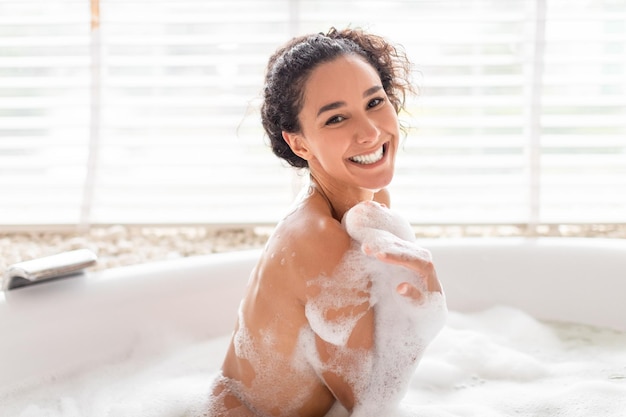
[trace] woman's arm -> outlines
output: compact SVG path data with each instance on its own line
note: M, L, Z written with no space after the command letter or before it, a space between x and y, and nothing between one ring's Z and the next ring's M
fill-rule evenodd
M355 272L345 269L345 255L350 251L355 249L354 243L340 223L333 220L322 220L306 231L302 230L306 235L306 243L303 236L293 243L301 249L295 251L306 255L298 261L300 280L307 283L301 301L306 311L309 324L315 335L315 348L320 364L313 364L324 384L332 394L346 409L351 410L355 404L355 390L354 383L368 378L369 367L363 360L364 354L372 349L374 342L374 312L370 304L369 293L369 277L354 276ZM337 325L345 326L340 335L333 340L328 335L328 329ZM322 297L330 297L326 301ZM319 306L325 307L320 311Z
M350 335L345 344L341 345L332 344L322 338L320 334L316 334L316 345L320 360L326 367L320 374L325 384L336 399L340 401L345 408L351 411L359 400L359 396L367 392L367 382L372 380L376 364L367 353L373 349L375 344L375 314L369 300L360 304L349 301L353 299L350 294L346 294L345 308L328 310L325 317L330 322L337 320L354 319ZM413 242L406 242L407 247L393 247L389 250L381 249L376 252L366 253L386 263L398 265L416 272L426 282L426 291L442 293L442 288L438 280L436 272L428 252L424 250L419 250ZM420 304L424 296L424 288L404 281L395 288L398 294ZM341 275L333 278L341 279ZM362 381L366 385L358 385Z
M374 312L369 297L369 276L356 276L365 272L358 269L345 268L346 254L359 249L341 224L333 220L322 220L308 223L308 228L296 228L300 231L291 243L297 246L298 264L294 270L298 271L299 281L305 283L300 301L308 313L306 317L314 334L315 348L320 364L312 363L325 386L346 409L353 410L360 388L358 383L370 380L374 365L367 360L375 342ZM434 268L425 251L412 253L414 243L406 241L407 247L362 248L364 252L385 262L400 265L416 272L428 282L428 291L441 291ZM398 294L417 301L421 299L423 291L408 283L403 283L397 286ZM348 333L340 332L339 337L328 337L328 326L348 323ZM336 301L328 305L316 298L329 294ZM309 313L313 304L314 316ZM331 331L330 336L338 336Z

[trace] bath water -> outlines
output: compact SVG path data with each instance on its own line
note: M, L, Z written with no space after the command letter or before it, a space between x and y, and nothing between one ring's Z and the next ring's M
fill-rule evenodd
M576 324L540 322L520 310L502 306L475 313L450 312L446 325L426 351L416 371L411 378L408 392L402 401L398 416L443 417L565 416L570 417L596 416L611 417L623 416L626 409L626 333ZM196 343L163 355L149 355L150 349L139 346L136 351L123 361L83 371L73 376L43 383L39 386L10 394L0 393L0 415L15 417L172 417L193 416L195 408L204 402L212 379L219 369L229 340L223 337Z

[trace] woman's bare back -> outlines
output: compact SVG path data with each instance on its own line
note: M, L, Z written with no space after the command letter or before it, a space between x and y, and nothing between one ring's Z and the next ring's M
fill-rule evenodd
M252 273L241 304L234 332L222 369L222 374L215 383L210 416L295 416L324 416L334 403L335 398L314 368L311 358L315 356L314 336L310 331L305 314L305 306L308 288L307 281L322 274L330 274L350 241L344 229L327 212L325 202L314 196L298 207L296 211L279 224L265 247L258 265ZM324 256L325 262L320 262L317 252L323 249L337 256ZM329 245L327 238L336 234L340 234L332 239L333 243Z
M385 264L363 253L359 242L348 235L345 228L328 215L317 198L300 207L301 215L288 219L277 228L274 238L270 240L257 267L253 273L240 308L238 320L223 368L223 373L216 383L212 416L324 416L337 401L348 410L393 407L401 398L406 380L418 362L425 347L442 325L444 301L425 319L431 322L427 334L420 333L420 305L432 291L427 281L410 283L419 295L410 297L397 294L394 286L403 279L421 279L402 266ZM371 290L386 287L383 292L394 298L383 303L380 289L373 298ZM299 222L303 218L318 226L320 230L302 228ZM405 356L398 356L398 345L404 346ZM434 297L443 296L439 287L434 289ZM320 237L334 236L332 243ZM404 277L400 279L385 275L389 273ZM385 332L375 331L385 323Z

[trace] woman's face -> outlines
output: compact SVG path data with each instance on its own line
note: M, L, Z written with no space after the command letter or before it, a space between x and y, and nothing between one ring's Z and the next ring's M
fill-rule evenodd
M316 179L326 182L330 181L341 187L357 187L369 190L378 190L387 186L393 177L395 157L399 140L399 128L397 115L384 90L379 76L375 69L360 57L352 55L345 55L316 67L305 84L304 101L299 117L302 132L294 134L284 133L285 138L296 154L307 160L312 174Z

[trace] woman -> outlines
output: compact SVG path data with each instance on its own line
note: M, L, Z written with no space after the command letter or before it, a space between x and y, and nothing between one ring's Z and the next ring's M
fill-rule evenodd
M410 91L408 60L382 38L356 30L332 31L293 39L270 58L265 81L262 121L275 154L296 168L309 168L310 184L290 213L278 224L253 272L240 307L238 320L220 375L215 382L209 407L208 416L325 416L330 410L344 409L354 414L367 415L366 397L384 403L388 397L376 398L372 390L374 373L381 348L377 334L377 308L373 299L371 273L359 265L348 265L348 258L353 259L355 241L340 222L346 213L360 202L377 201L385 206L370 203L371 210L383 210L390 202L386 187L392 179L400 132L397 116L403 105L405 93ZM430 293L441 294L441 289L432 262L410 244L404 245L404 250L392 250L374 241L359 248L378 264L396 264L419 275L424 285L404 281L393 287L396 293L416 304ZM422 352L412 352L410 361L415 364ZM321 299L331 302L316 310Z

